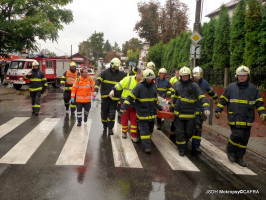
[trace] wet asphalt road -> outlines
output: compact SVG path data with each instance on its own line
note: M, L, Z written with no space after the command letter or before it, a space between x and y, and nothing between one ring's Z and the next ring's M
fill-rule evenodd
M178 171L172 170L162 155L154 145L151 155L144 154L139 143L134 145L143 168L139 169L115 167L114 162L110 137L102 134L102 126L100 118L100 102L93 103L89 117L92 121L92 125L85 158L85 164L81 166L59 166L55 164L73 126L76 119L66 113L63 103L63 95L60 89L49 88L49 93L43 96L41 101L42 107L39 117L31 116L31 108L30 99L27 91L15 92L0 96L0 126L15 117L27 117L31 118L0 139L0 158L2 157L37 125L47 117L60 118L60 120L48 136L31 157L26 164L0 164L0 200L7 200L19 199L20 200L43 199L81 200L85 199L100 200L106 199L115 200L126 199L131 200L192 199L264 199L266 194L265 177L265 160L251 153L246 154L251 159L248 163L250 169L257 173L257 176L237 175L227 172L204 154L197 156L188 155L189 159L197 166L200 172ZM231 194L206 194L215 190L257 190L260 194L247 194L243 195ZM225 148L225 140L206 132L206 137L218 147Z

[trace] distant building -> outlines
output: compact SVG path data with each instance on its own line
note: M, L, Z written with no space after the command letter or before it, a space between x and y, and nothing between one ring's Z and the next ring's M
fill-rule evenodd
M228 9L229 17L232 18L233 16L234 11L236 7L240 0L232 0L228 2L229 3L224 4L226 8L227 7ZM218 8L207 15L205 16L208 17L211 19L218 19L219 17L220 7Z
M145 65L146 61L146 58L149 51L150 46L149 42L144 42L140 44L139 53L139 66L141 66L141 67Z

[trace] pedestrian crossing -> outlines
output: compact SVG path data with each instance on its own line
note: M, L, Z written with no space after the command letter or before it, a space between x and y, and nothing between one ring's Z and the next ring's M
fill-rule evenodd
M59 118L45 118L35 127L0 159L0 164L27 164L28 161L57 125L61 119ZM82 127L78 127L75 122L55 163L56 166L61 166L84 165L86 153L90 137L92 123L92 119L88 119L88 123L82 123ZM127 139L123 139L121 135L121 125L115 122L114 133L110 138L114 163L115 167L144 169L144 168L139 158L138 153L129 136ZM183 171L200 172L200 169L187 157L180 157L175 145L161 132L155 130L152 136L152 141L164 159L172 170ZM221 150L206 140L202 139L201 147L203 152L221 166L232 173L242 175L255 175L257 174L245 167L242 167L235 163L231 163L227 158L226 153ZM29 117L14 117L14 118L1 125L0 126L0 143L2 138L24 123L28 123Z

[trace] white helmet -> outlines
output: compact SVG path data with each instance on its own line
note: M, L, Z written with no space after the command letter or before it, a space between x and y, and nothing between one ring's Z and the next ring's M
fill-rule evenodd
M155 70L155 64L152 62L147 63L147 66L146 66L148 69Z
M194 78L195 77L202 79L203 77L203 71L201 67L198 66L196 67L192 70L192 74Z
M121 61L117 58L116 57L112 59L110 64L111 68L114 68L115 66L120 67L121 65Z
M37 61L33 61L32 64L32 66L39 66L39 63Z
M143 80L148 79L154 79L155 77L154 71L150 69L145 69L143 73Z
M250 75L250 71L249 68L243 65L239 67L238 67L236 71L236 76L241 75Z
M160 73L162 73L166 74L167 72L167 70L165 68L161 68L158 73L158 77Z
M181 68L179 72L179 76L191 75L191 70L187 67L185 66Z

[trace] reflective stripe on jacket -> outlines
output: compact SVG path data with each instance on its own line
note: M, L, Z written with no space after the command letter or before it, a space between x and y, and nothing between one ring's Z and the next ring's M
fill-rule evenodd
M29 91L33 92L36 91L41 91L47 88L48 87L47 80L43 72L38 69L39 70L35 70L29 71L33 74L29 75L31 76L27 75L24 77L26 81L27 80L30 79L29 87Z
M178 77L175 76L171 78L169 82L170 82L171 86L172 86L177 82L179 81Z
M171 90L172 88L168 79L164 78L165 79L161 80L160 79L158 76L155 80L157 88L157 90L160 96L167 94L171 95Z
M84 103L91 102L91 99L93 95L95 84L94 80L91 77L83 78L81 75L76 81L72 87L71 94L71 98L75 98L76 96L76 102Z
M61 78L60 84L65 86L65 90L70 90L72 89L72 85L74 84L76 80L79 76L80 75L77 69L73 74L70 69L68 70L67 70Z
M225 89L224 93L220 98L219 104L217 106L215 112L222 112L225 106L227 106L227 111L228 125L235 126L240 128L244 128L248 126L252 126L254 121L255 115L254 109L256 108L259 114L259 115L264 114L266 114L265 108L264 107L264 103L258 90L253 84L249 83L244 87L245 86L242 86L236 82L233 83L232 83Z

